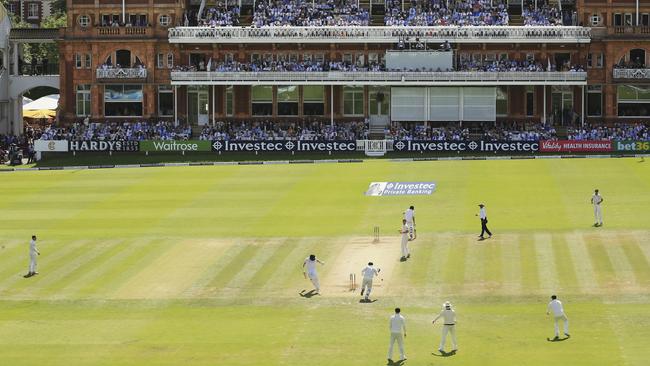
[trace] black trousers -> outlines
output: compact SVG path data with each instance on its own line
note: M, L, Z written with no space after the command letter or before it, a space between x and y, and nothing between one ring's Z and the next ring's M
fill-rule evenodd
M492 235L490 231L487 226L488 221L486 217L485 219L481 219L481 232L480 236L483 237L486 232L490 237Z

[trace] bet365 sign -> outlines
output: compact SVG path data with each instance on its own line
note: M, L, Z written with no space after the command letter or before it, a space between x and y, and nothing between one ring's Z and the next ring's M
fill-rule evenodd
M618 152L646 152L650 151L650 141L615 141L614 146L614 150Z

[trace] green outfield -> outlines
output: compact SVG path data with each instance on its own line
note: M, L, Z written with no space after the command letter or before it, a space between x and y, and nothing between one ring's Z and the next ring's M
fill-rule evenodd
M403 162L373 161L360 163L144 168L0 173L0 366L130 365L387 365L388 319L396 305L407 319L407 365L648 365L650 351L650 163L631 159L606 159ZM430 324L444 300L450 300L457 308L459 353L445 358L437 354L441 326ZM366 197L363 193L371 181L435 181L439 187L432 196ZM373 304L359 303L359 294L348 290L349 272L359 273L369 259L382 268L383 281L376 281ZM411 244L413 258L400 263L398 231L403 210L413 203L417 209L418 239ZM571 338L557 343L546 340L553 335L553 323L544 313L552 293L559 294L571 322ZM299 292L312 288L300 272L303 259L312 252L327 263L319 268L323 296L303 297ZM494 238L476 242L478 202L486 203ZM39 235L39 275L25 280L30 235ZM589 201L594 188L602 190L605 227L593 228L593 212ZM372 243L373 226L380 226L380 243Z

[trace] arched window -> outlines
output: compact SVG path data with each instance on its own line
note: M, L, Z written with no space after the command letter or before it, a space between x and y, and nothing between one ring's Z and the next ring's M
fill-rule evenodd
M131 66L131 51L127 50L120 50L116 51L116 65L114 66L118 66L124 68L130 68Z

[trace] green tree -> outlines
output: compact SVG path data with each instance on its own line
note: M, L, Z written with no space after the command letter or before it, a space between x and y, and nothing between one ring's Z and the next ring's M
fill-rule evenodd
M22 58L25 64L30 64L34 58L38 61L40 60L47 59L50 65L58 64L59 55L58 46L56 43L44 43L42 44L23 44L23 49ZM42 28L56 28L65 27L67 23L67 15L63 12L56 12L45 18L41 21L40 26ZM14 16L12 28L31 28L32 24L20 20Z

